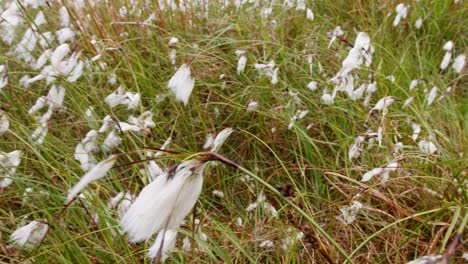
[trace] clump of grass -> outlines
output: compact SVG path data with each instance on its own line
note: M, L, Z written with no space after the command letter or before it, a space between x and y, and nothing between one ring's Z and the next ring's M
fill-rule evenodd
M203 190L193 213L178 230L177 250L170 255L168 261L195 263L265 263L274 262L361 263L365 262L404 263L421 256L442 254L454 261L462 263L463 248L457 242L457 234L463 234L467 218L466 165L467 128L466 67L460 74L450 67L442 71L439 66L445 52L442 47L449 39L455 43L454 57L466 53L466 3L443 1L413 3L398 27L392 27L397 2L353 1L340 0L332 3L320 2L306 3L314 14L314 20L306 20L306 11L278 3L246 3L237 7L229 1L191 2L173 9L157 1L84 1L80 7L72 1L50 2L37 8L19 1L0 3L1 16L15 2L18 6L17 13L25 22L14 28L14 42L1 44L0 65L6 65L8 84L0 90L2 109L9 119L9 129L0 138L2 152L22 150L21 163L10 177L14 182L0 192L1 260L7 262L139 263L148 261L146 251L153 243L130 244L119 232L117 209L108 209L107 201L121 192L139 193L148 182L148 171L144 147L160 148L167 138L173 139L167 149L183 153L201 152L208 133L215 134L228 126L236 129L218 153L242 166L237 170L218 164L205 169ZM39 12L43 12L46 22L33 28L37 37L61 29L60 13L67 11L75 37L68 45L87 63L82 76L75 82L68 82L66 76L60 76L52 83L66 88L64 105L55 109L47 124L48 132L42 144L33 144L31 135L39 124L27 111L39 97L47 95L50 88L43 80L33 83L26 89L19 79L26 75L33 77L41 73L13 52ZM97 162L112 154L135 153L123 157L119 164L130 163L134 165L115 167L105 178L89 185L80 200L63 210L63 203L68 191L85 173L74 156L75 148L91 129L99 130L106 115L118 122L127 122L130 116L138 117L147 110L153 112L154 126L139 132L116 132L123 141L115 150L94 152ZM376 81L377 87L367 108L361 100L353 100L344 92L338 92L333 104L325 104L321 98L325 90L333 91L335 85L329 81L340 69L359 32L367 32L374 49L372 65L352 69L356 87ZM50 225L48 233L36 248L15 247L9 237L15 229L39 218ZM177 68L186 62L196 84L186 106L176 100L166 86ZM138 107L131 111L124 104L112 108L103 100L120 85L141 96ZM383 183L378 176L366 182L361 182L362 174L397 161L398 166ZM162 155L156 162L165 170L191 154ZM277 69L278 83L273 84L271 75L259 73L254 64L267 64L271 61ZM343 210L356 202L363 205L349 224L343 222ZM360 156L350 160L349 149L359 135L365 136ZM383 110L368 112L385 95L398 99ZM247 58L245 70L238 75L236 50L242 50ZM422 139L433 142L438 151L426 154L417 144ZM330 39L327 34L339 25L344 33L328 48ZM37 45L29 52L36 60L47 48ZM431 105L427 99L432 87L438 87L438 96ZM422 126L417 141L412 140L414 122ZM379 128L382 132L381 144L372 143ZM4 31L11 23L5 16L0 25ZM101 146L107 134L100 133L96 142ZM52 37L48 47L54 49L60 44ZM259 106L247 112L248 102L257 102ZM413 23L420 17L424 20L419 30ZM420 80L416 89L409 90L412 80ZM176 69L168 54L176 52ZM313 91L306 87L313 80L318 88ZM412 96L414 101L402 109L405 100ZM179 43L168 45L171 37L178 37ZM225 197L213 196L213 191L222 191ZM246 211L250 204L257 204L254 209ZM299 119L298 113L309 110ZM46 107L35 115L46 113Z

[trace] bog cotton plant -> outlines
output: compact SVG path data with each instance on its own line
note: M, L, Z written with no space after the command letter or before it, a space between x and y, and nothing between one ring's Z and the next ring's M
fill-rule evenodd
M442 70L446 69L449 64L451 60L452 54L454 48L454 44L453 41L449 41L444 44L443 49L445 52L445 54L441 62L440 67Z
M363 64L368 67L372 62L372 56L374 49L370 42L370 38L368 34L364 32L359 32L354 44L353 48L349 51L348 56L343 60L341 69L334 77L330 79L330 82L334 83L335 87L331 95L326 95L325 90L322 97L323 102L329 104L333 104L333 103L338 91L343 91L347 93L354 100L362 95L363 90L359 91L355 94L354 85L354 79L352 71L358 68ZM369 91L371 87L367 86L367 91Z
M341 215L336 218L341 221L346 225L347 225L355 221L356 218L358 213L363 206L363 204L357 201L353 201L350 205L340 208Z
M121 220L120 224L124 233L128 234L128 237L131 242L139 242L148 239L155 233L172 229L178 228L182 221L194 206L202 190L203 178L203 171L207 163L209 154L201 154L201 156L190 159L170 168L160 175L142 190L135 201ZM233 130L229 128L219 133L215 139L211 151L216 151L223 143Z
M0 111L0 136L4 134L4 133L8 131L10 123L7 115L5 111L1 110Z
M405 19L407 15L408 9L408 8L405 4L401 3L397 5L395 9L396 13L396 14L395 18L393 22L393 26L396 27L398 26L401 20L401 19Z
M420 150L425 153L428 154L435 154L438 150L436 146L433 142L428 140L423 139L419 141L418 145Z
M127 234L130 242L138 242L149 239L155 233L160 232L160 239L162 239L167 231L178 228L182 221L194 206L202 190L203 176L203 171L208 161L213 160L222 160L213 151L217 151L227 138L234 131L230 127L220 132L217 137L213 140L211 151L198 154L194 158L186 160L179 164L168 169L158 176L148 185L142 190L138 196L125 213L120 222L121 230ZM102 178L112 167L119 155L112 155L99 163L84 175L80 180L69 192L66 199L66 203L70 203L90 182ZM167 251L162 241L158 247L164 247L161 250Z
M198 159L193 159L181 163L174 168L168 170L163 174L159 176L142 190L135 201L121 220L120 224L124 233L127 233L130 242L139 242L148 239L155 233L165 230L173 229L177 228L185 217L191 210L197 201L202 189L203 177L202 173L206 163Z
M455 58L453 62L452 67L456 72L460 74L465 66L466 62L466 56L465 54L461 54Z
M370 181L373 177L377 176L381 176L381 182L385 182L389 178L390 174L390 172L396 171L399 167L399 163L396 161L394 161L382 167L372 169L371 171L365 173L362 177L361 181L364 182Z
M238 60L237 70L237 74L239 75L244 72L246 66L247 60L246 51L240 50L236 50L235 53Z
M337 37L344 35L344 33L339 25L333 31L329 32L327 32L327 36L331 38L329 44L327 48L330 48L332 44L336 41Z
M265 64L257 64L259 63L254 64L254 68L257 69L258 72L260 76L266 76L270 78L271 80L271 84L276 85L278 82L278 74L279 68L277 67L275 67L275 61L273 60L272 59L269 63Z
M125 88L122 84L121 86L119 86L117 90L107 96L104 100L112 109L118 105L126 105L128 110L133 110L139 107L140 97L141 97L139 93L127 92L126 93Z
M22 152L23 151L17 150L7 153L0 151L0 174L3 179L0 180L0 188L4 188L9 186L9 185L14 181L10 178L15 175L17 168L21 162L21 158Z
M38 245L42 241L48 230L48 225L40 221L34 220L28 224L17 229L11 234L10 238L13 242L19 246L24 247L33 247Z
M342 243L342 235L334 241L333 225L321 224L322 230L310 234L335 258L329 263L356 262L364 254L377 262L386 259L404 261L426 253L413 242L431 241L430 232L398 232L397 225L406 215L405 210L424 219L419 225L427 225L440 198L431 193L433 201L417 202L423 189L421 183L433 187L446 180L462 193L463 182L458 174L460 162L443 163L447 173L430 177L434 172L429 166L419 166L421 162L458 156L463 142L457 128L443 120L461 117L456 111L466 69L466 55L461 38L456 35L461 29L459 6L454 4L438 5L437 10L419 1L411 1L411 5L385 1L378 5L335 5L321 1L276 0L195 1L159 1L158 9L148 8L146 0L114 1L112 6L101 0L84 1L4 0L0 5L0 35L4 55L0 61L0 92L3 96L0 114L0 138L14 143L4 148L22 150L25 154L19 172L11 173L12 165L1 166L0 186L5 186L3 201L17 219L42 205L35 194L45 188L52 192L75 180L67 179L56 158L74 147L65 142L77 142L76 156L85 176L69 195L73 200L89 182L102 177L116 163L107 159L119 145L122 151L130 145L149 144L169 130L182 145L199 144L207 152L191 156L176 166L169 168L157 158L159 153L145 149L137 152L148 162L134 171L145 185L140 188L132 183L132 190L107 190L117 196L109 201L109 206L126 231L129 239L144 239L156 232L145 245L124 245L122 239L104 254L88 254L90 242L99 248L109 244L98 234L119 233L110 224L106 226L103 204L87 201L91 211L101 216L100 229L89 233L94 239L80 239L79 246L69 248L79 256L86 256L106 263L118 255L130 260L141 259L128 252L140 253L157 237L148 253L149 258L165 260L175 246L179 224L198 198L207 162L212 159L209 152L215 144L215 132L204 142L195 141L187 132L222 124L237 124L252 136L234 147L233 152L257 159L258 173L266 178L259 185L247 174L231 184L243 185L228 193L218 185L208 191L207 198L217 201L213 206L203 206L216 228L204 231L214 239L239 236L239 245L247 245L245 253L236 254L236 260L257 259L273 262L282 253L287 260L301 255L305 262L324 262L321 250L309 250L311 235L291 233L283 248L288 248L297 237L304 236L304 240L289 251L281 251L281 238L288 225L305 232L299 225L308 225L308 219L324 223L335 216L331 210L308 217L317 207L340 204L335 210L348 225L340 227L350 243ZM282 182L288 178L305 194L311 188L304 179L308 169L334 172L321 185L333 185L330 195L324 186L313 186L321 203L309 203L312 196L283 197L294 209L283 203L280 194L273 204L282 209L278 211L260 195L249 202L243 195L250 189L269 187L267 181ZM177 58L182 51L189 56L203 56L200 66L207 83L199 88L208 95L202 103L184 111L176 108L180 101L187 106L194 87L193 67ZM59 234L51 233L44 246L54 251L28 252L25 258L35 262L69 260L58 240L71 241L79 229ZM182 238L190 260L220 260L218 247L191 250L190 237ZM372 186L360 192L366 202L364 207L354 199L348 200L351 182L343 176L361 179L362 173ZM374 243L384 236L378 231L363 244L352 237L368 237L372 232L385 229L402 238L395 240L396 253ZM418 172L419 178L401 177L384 186L379 181L401 165ZM158 82L169 79L167 92L158 92L157 99L144 102L153 93L148 84ZM82 211L72 210L61 223L84 228L88 223L74 216ZM377 205L379 210L367 210L368 221L355 221L356 211ZM262 223L262 237L243 236L257 227L256 223ZM325 38L322 26L324 21L332 31L338 25L345 25L346 34L338 27ZM399 160L403 157L406 162L393 166L382 166L374 162ZM129 87L138 87L139 94L117 88L122 81ZM176 104L155 105L174 93ZM14 201L22 198L25 189L30 199L19 208ZM94 89L110 96L103 102L95 99ZM388 10L392 12L388 17L358 16L363 13L381 14ZM444 42L451 39L461 45L443 50ZM197 45L181 45L174 36L183 37ZM220 247L236 250L229 239L221 242ZM49 130L47 145L38 146L27 141L30 133L33 143L42 143ZM376 65L372 65L372 45L378 48ZM52 210L35 210L51 220ZM394 96L405 99L404 108L394 102ZM72 83L84 68L86 77L78 82ZM296 145L300 151L292 153L280 151ZM98 193L87 197L108 196L100 187ZM333 84L327 83L339 70L340 74ZM76 134L91 131L85 138L76 138ZM282 71L282 82L278 82L279 64ZM118 30L101 30L101 26L109 26ZM365 120L369 111L374 114L369 122ZM135 207L133 218L126 212ZM440 43L435 49L426 43ZM442 198L460 197L449 193ZM449 99L438 104L442 95ZM449 84L453 92L443 91ZM336 92L346 97L337 100ZM53 209L54 198L47 201ZM320 105L320 96L328 106ZM309 24L302 29L296 26L302 24ZM368 36L358 31L365 28ZM451 231L442 236L446 241ZM174 77L166 76L173 69ZM6 230L12 226L4 221ZM109 16L94 17L108 12ZM372 6L379 10L364 10ZM343 257L337 252L343 247ZM171 189L179 195L168 194ZM437 71L442 63L445 69Z
M121 132L125 132L129 131L134 132L139 135L148 134L150 134L150 129L155 127L156 125L152 119L152 118L154 114L150 111L147 111L142 113L139 117L130 116L127 121L129 122L118 122L114 127Z
M352 161L360 156L363 149L363 146L362 146L366 139L366 137L364 136L357 136L354 141L352 145L350 147L348 153L348 158L351 163Z
M112 155L99 163L86 173L80 180L69 192L66 199L66 203L68 203L74 199L78 193L82 190L91 182L101 178L105 176L107 172L111 169L115 162L118 157L117 155Z
M389 105L390 107L390 105L395 102L396 98L392 96L386 96L382 98L381 98L370 111L370 112L375 111L385 111Z
M190 64L186 63L179 68L169 81L167 85L173 93L175 95L176 101L180 101L187 105L190 96L194 87L195 79L191 75Z

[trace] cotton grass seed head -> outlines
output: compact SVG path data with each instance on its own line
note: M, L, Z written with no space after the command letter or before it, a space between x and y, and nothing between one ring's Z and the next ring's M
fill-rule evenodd
M42 241L48 230L48 225L40 221L33 220L27 225L18 228L11 234L10 238L13 242L19 246L24 247L33 247L38 245Z
M167 85L173 93L175 95L176 101L180 101L187 105L190 96L194 87L195 79L191 76L191 72L189 64L185 63L179 68L169 81Z
M97 165L84 175L80 180L69 192L66 199L65 203L69 202L82 190L91 182L95 180L99 179L105 176L107 172L111 169L115 162L118 157L117 155L111 155L106 159L97 164Z
M202 189L203 179L202 175L205 164L196 159L183 162L175 167L169 169L163 174L159 176L142 190L135 201L120 221L120 225L124 233L128 234L129 242L139 242L150 238L153 234L165 230L174 229L178 227L197 201Z

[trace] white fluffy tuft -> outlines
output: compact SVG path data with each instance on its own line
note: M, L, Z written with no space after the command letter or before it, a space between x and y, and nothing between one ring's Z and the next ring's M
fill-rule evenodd
M117 157L119 156L116 155L111 155L106 159L102 161L99 163L83 176L80 180L69 192L67 196L66 203L70 202L75 196L91 182L95 180L99 179L105 176L106 173L111 169L115 162Z
M159 176L142 190L138 197L121 220L120 223L123 231L128 234L129 241L134 243L148 239L155 233L165 229L170 230L178 227L182 221L194 206L201 192L203 180L202 173L204 168L204 164L200 164L198 160L189 160L178 165L173 173L170 168L163 174Z
M190 68L188 64L183 64L176 72L173 76L169 81L167 86L169 87L174 94L177 101L182 101L186 106L190 96L194 87L195 80L192 77Z

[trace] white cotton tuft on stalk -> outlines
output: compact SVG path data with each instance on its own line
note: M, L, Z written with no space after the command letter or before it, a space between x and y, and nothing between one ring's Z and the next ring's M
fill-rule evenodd
M29 89L30 85L29 83L28 85L28 81L32 78L29 75L26 75L22 76L19 80L19 85L26 90Z
M294 126L295 122L305 117L309 111L307 110L298 110L294 116L292 117L291 118L290 123L288 125L288 129L292 129Z
M255 70L256 68L260 76L266 76L270 78L271 80L271 84L276 85L278 82L278 74L279 68L277 67L275 67L275 61L273 60L266 64L257 64L259 63L254 64Z
M220 198L224 198L225 196L224 192L223 192L219 190L213 190L212 193L213 196Z
M215 151L214 152L218 151L220 147L224 144L225 140L229 137L234 130L235 129L230 128L226 128L219 132L218 134L215 138L213 142L211 151Z
M314 15L313 11L309 8L307 8L306 13L306 19L310 21L313 21L314 19Z
M169 169L163 174L159 176L142 190L135 201L121 220L120 223L123 232L128 234L129 241L134 243L148 239L155 233L160 231L173 229L177 228L185 217L191 210L197 201L202 189L203 179L202 173L206 163L203 163L196 159L181 162L175 169Z
M180 40L176 37L171 37L168 43L169 46L174 45L176 45L179 41Z
M405 109L407 107L413 102L414 98L412 95L411 97L407 98L404 103L402 107L402 109Z
M83 143L79 143L75 148L74 158L80 162L80 166L84 171L88 171L92 169L96 164L96 160L94 155L84 149L84 145Z
M119 136L116 130L114 129L108 134L103 143L101 147L101 148L104 152L108 152L116 148L121 144L122 140Z
M338 26L331 32L327 32L327 36L331 38L331 39L327 48L330 48L332 44L336 41L336 38L341 36L345 34L344 33L341 28L342 27Z
M162 150L166 150L170 143L171 144L172 142L172 138L170 137L168 137L160 148ZM163 152L161 151L159 151L154 154L154 157L158 157L163 155Z
M286 250L293 245L298 241L302 240L304 236L304 233L302 232L293 232L293 229L291 228L287 230L289 234L288 235L282 242L281 249Z
M52 49L49 49L45 51L39 57L36 62L33 66L33 69L36 70L40 69L41 68L46 64L47 60L49 60L52 55L53 52Z
M0 151L0 175L4 179L0 180L0 188L4 188L9 186L13 181L11 178L16 172L17 167L18 167L21 162L21 158L22 152L23 151L17 150L7 153Z
M70 24L70 17L68 12L65 6L63 6L59 9L59 13L60 25L63 27L68 27Z
M118 105L126 105L129 110L138 108L140 100L141 97L139 93L126 92L124 87L125 86L121 85L117 88L117 90L107 96L104 100L112 109Z
M418 18L415 23L415 25L416 29L420 29L422 25L423 21L422 18Z
M99 163L84 175L80 180L69 192L66 199L66 203L70 202L73 198L91 182L95 180L99 179L105 176L106 173L111 169L115 162L118 156L116 155L111 155L106 159L102 161Z
M445 69L446 69L449 64L451 60L453 48L454 48L454 45L453 41L447 41L443 47L444 51L445 49L445 54L440 65L440 69L444 70Z
M455 71L456 72L460 74L465 66L466 62L466 55L462 54L455 58L453 62L452 67Z
M62 44L66 42L73 42L75 37L75 33L70 28L66 27L56 31L56 35L59 42L60 43Z
M381 146L382 148L383 132L383 127L381 126L380 125L377 131L377 140L380 148Z
M214 141L214 135L211 133L210 132L207 136L206 140L203 146L203 149L207 149L211 147Z
M63 60L69 53L70 51L70 46L67 44L65 43L59 46L55 49L50 57L51 64L54 69L59 69L61 65L60 64Z
M297 0L296 5L296 9L297 11L302 10L302 11L306 10L306 7L305 0Z
M421 131L421 126L419 124L413 123L411 125L412 131L413 129L412 135L412 137L411 135L413 141L416 141Z
M238 75L239 75L244 72L246 65L247 61L247 57L245 54L246 52L242 50L236 50L235 53L237 57L238 61L237 70Z
M312 75L313 73L313 58L312 54L308 54L306 57L306 60L308 64L309 68L309 74Z
M266 240L261 243L259 245L260 248L273 248L275 247L273 242L270 240Z
M315 91L317 88L317 82L313 81L312 81L308 83L307 88L312 91Z
M331 94L325 93L324 93L321 98L324 103L328 105L332 105L334 103L334 99Z
M47 98L43 96L42 96L38 98L33 106L28 110L28 114L32 115L33 114L41 109L46 106L47 106Z
M167 85L174 94L177 101L180 101L187 105L190 96L194 87L195 81L191 74L190 66L186 63L181 66L172 77L169 81Z
M397 13L395 18L393 22L393 26L395 27L398 26L401 20L406 18L408 9L405 5L406 4L401 3L397 5L395 9L396 13Z
M23 60L28 63L32 63L34 61L34 57L32 56L31 51L33 51L36 45L37 41L37 37L32 28L28 28L30 29L27 29L23 36L23 37L12 52L12 54L16 55L16 59Z
M120 221L120 225L123 232L128 234L129 241L134 243L145 240L151 237L154 233L167 231L179 227L186 215L192 210L200 195L203 183L203 171L208 161L197 158L185 161L168 169L162 174L157 177L149 184L143 188L135 201ZM218 134L214 141L213 150L217 150L232 131L229 127Z
M388 96L381 98L371 110L372 111L376 110L381 111L385 109L394 102L396 98L392 96Z
M352 92L351 99L356 101L357 100L361 99L364 93L367 89L369 84L365 83L360 86L360 87L356 89Z
M8 131L10 123L7 115L4 110L0 110L0 136L4 134L4 133Z
M362 182L366 182L370 180L374 177L377 176L381 175L381 182L385 182L389 177L390 172L395 171L399 168L399 163L395 161L396 162L392 162L387 165L383 167L375 168L372 170L368 172L363 175L361 180Z
M1 18L3 21L3 23L0 23L0 37L6 44L11 45L15 38L15 34L17 26L21 25L24 21L24 16L22 11L19 5L15 2L11 2L7 7L1 14Z
M33 144L41 145L43 143L48 132L48 130L47 123L43 122L44 123L40 123L39 125L34 131L31 136L31 141L32 139Z
M49 91L47 96L49 107L54 108L56 108L62 106L64 100L65 92L65 87L62 85L52 85L51 89Z
M351 205L343 207L339 209L341 213L341 214L337 219L342 221L345 225L347 225L355 221L357 214L362 207L363 207L363 204L357 201L353 201L353 202Z
M252 211L259 206L263 206L265 212L270 213L272 217L277 217L277 213L278 215L276 208L272 205L270 203L266 202L266 198L263 192L264 191L260 191L255 202L248 205L245 211L250 212Z
M330 79L330 82L335 83L336 85L331 95L333 100L337 94L337 92L342 91L346 92L353 100L357 100L355 99L364 91L360 91L356 94L354 94L354 78L352 74L352 70L359 68L363 64L368 67L372 62L372 56L374 49L370 42L370 38L368 34L364 32L359 32L354 44L353 48L349 51L348 56L343 60L341 69L334 77ZM370 86L368 85L368 91Z
M410 84L409 89L410 91L414 89L420 82L420 80L412 80Z
M427 97L427 104L428 106L432 104L436 97L437 97L438 89L437 87L433 87L429 93Z
M170 51L169 56L169 61L170 59L172 65L175 71L177 68L176 63L177 65L177 50L174 48L173 47Z
M42 241L48 230L48 225L44 223L35 220L26 225L21 227L17 229L11 234L10 238L13 242L19 246L28 248L30 247L37 246Z
M433 142L423 139L419 141L418 145L421 151L427 154L435 154L438 150L436 146Z
M259 106L259 104L257 102L253 101L251 101L247 106L246 110L247 112L251 112L257 110Z
M161 168L155 161L153 158L157 157L155 153L154 155L152 152L147 152L146 155L148 159L151 159L147 164L148 177L148 181L150 182L157 178L158 176L163 174L164 172Z
M118 131L125 132L130 131L135 132L140 135L142 135L145 133L149 133L151 128L153 128L156 126L152 118L154 114L150 111L147 111L143 113L138 117L130 116L128 119L128 123L124 122L120 122L114 126Z
M357 136L354 141L352 145L350 147L348 153L348 157L350 162L354 159L358 158L361 155L363 142L365 141L365 137L363 136Z
M368 85L366 91L366 96L364 100L364 106L368 107L369 106L372 95L377 91L377 86L375 81L369 84Z
M53 43L54 39L54 37L53 33L48 31L49 32L43 32L42 35L39 36L39 44L43 49L47 49L50 48L50 43Z

